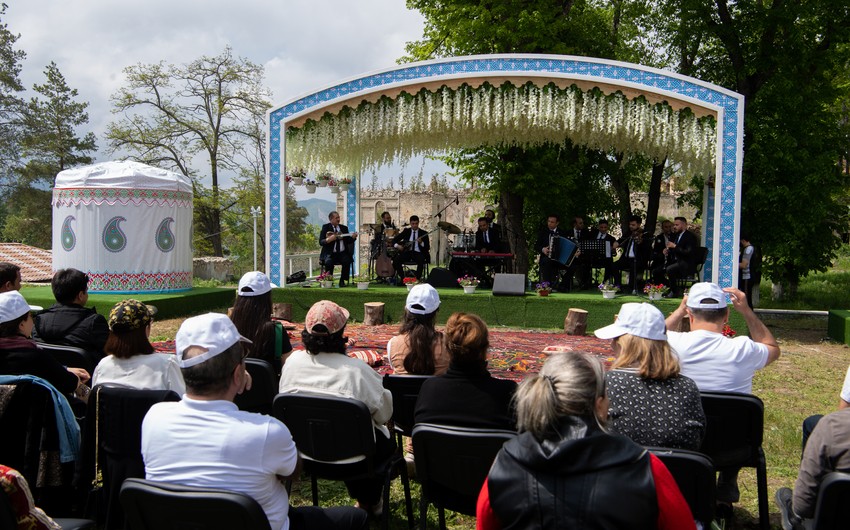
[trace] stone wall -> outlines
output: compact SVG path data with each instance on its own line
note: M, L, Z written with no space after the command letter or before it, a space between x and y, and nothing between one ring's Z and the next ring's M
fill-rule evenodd
M232 278L233 270L233 262L227 258L206 256L193 258L193 276L200 279L209 280L227 281Z

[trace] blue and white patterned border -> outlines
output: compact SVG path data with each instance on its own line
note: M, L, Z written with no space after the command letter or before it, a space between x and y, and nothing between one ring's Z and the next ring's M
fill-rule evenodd
M402 65L347 80L300 97L270 110L268 116L269 172L267 176L267 240L269 244L266 267L273 282L282 285L285 245L284 206L282 180L285 148L283 134L287 123L302 114L315 111L361 93L366 94L404 86L411 86L446 79L493 77L528 76L596 81L672 97L718 113L718 143L716 183L714 190L706 189L706 203L703 216L704 242L711 250L703 271L704 278L726 286L735 286L737 277L743 130L743 96L718 86L679 74L633 64L585 57L517 54L459 57ZM353 185L348 192L348 224L356 226L356 191Z

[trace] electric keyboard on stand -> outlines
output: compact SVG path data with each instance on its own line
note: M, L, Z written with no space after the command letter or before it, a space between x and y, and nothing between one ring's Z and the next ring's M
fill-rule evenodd
M497 253L475 252L459 252L451 252L451 258L468 259L477 259L482 258L486 259L490 258L497 259L510 259L514 257L513 253Z

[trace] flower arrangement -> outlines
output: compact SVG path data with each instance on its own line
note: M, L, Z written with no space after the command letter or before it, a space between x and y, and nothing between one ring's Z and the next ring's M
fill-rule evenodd
M361 273L356 275L355 274L352 278L352 279L355 283L360 283L368 282L372 281L368 273Z
M457 280L460 286L475 286L479 285L480 281L479 279L473 276L465 275Z
M328 183L332 181L332 177L331 173L327 171L324 171L317 174L316 179L318 183Z
M317 184L315 180L309 179L304 179L303 183L308 193L315 193Z
M341 177L337 179L337 184L340 185L349 185L353 182L352 178L348 177Z
M732 338L736 336L736 332L728 323L724 325L724 327L722 331L723 336Z
M330 281L332 282L334 278L332 273L328 271L324 271L319 275L316 277L317 281L322 282Z
M537 283L535 287L536 292L539 294L544 293L548 294L551 293L552 289L550 282L542 281L544 282Z
M621 288L609 280L607 280L597 286L599 290L605 292L615 292Z
M404 286L412 286L417 284L420 283L418 278L414 277L406 277L402 279Z
M669 288L663 284L649 284L649 283L645 285L643 290L645 294L663 294L669 291Z

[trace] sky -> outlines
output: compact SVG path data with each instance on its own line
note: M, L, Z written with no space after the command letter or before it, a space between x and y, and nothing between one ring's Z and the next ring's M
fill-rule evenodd
M264 66L267 85L273 93L272 102L277 105L345 79L392 66L403 53L405 43L422 37L423 20L419 12L407 10L404 0L284 0L276 2L257 0L225 1L217 0L88 0L61 2L54 0L5 0L8 6L4 19L12 33L21 35L15 47L26 52L21 78L26 87L44 82L43 69L53 60L71 88L79 90L78 101L89 102L89 128L80 132L95 132L100 149L95 161L110 160L103 135L108 124L116 118L111 112L110 96L124 85L123 69L129 65L157 63L185 64L204 55L217 56L229 44L236 55ZM387 168L382 173L398 175L401 168ZM405 172L418 172L421 162L414 166Z

